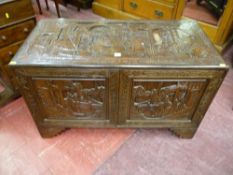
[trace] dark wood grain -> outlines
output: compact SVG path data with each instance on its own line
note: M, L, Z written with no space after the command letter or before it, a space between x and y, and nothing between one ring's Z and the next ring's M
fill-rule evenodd
M29 34L35 25L35 20L33 8L30 0L5 0L0 2L0 80L4 82L5 91L0 94L1 98L0 99L0 106L4 105L11 100L19 96L18 87L16 82L14 73L8 68L8 64L17 51L20 46Z
M16 75L21 90L43 137L51 137L66 128L74 127L145 128L168 128L181 137L190 138L194 135L227 71L227 67L221 57L211 44L195 22L189 21L168 22L140 21L81 21L59 19L61 20L45 20L38 25L10 64Z
M8 64L11 60L12 58L16 53L20 46L23 42L24 41L20 41L11 45L0 49L0 65L2 74L2 78L7 85L13 89L17 89L17 85L15 81L15 78L13 72L9 69Z
M35 22L34 20L30 20L23 23L17 24L19 25L14 25L11 27L10 27L0 30L0 48L8 45L18 41L26 39L26 38L31 31L34 27L35 26Z
M0 18L0 28L5 26L11 23L22 20L26 18L30 18L33 19L34 17L34 11L32 7L32 4L30 0L7 0L0 4L0 13L1 11ZM8 14L8 17L5 15Z

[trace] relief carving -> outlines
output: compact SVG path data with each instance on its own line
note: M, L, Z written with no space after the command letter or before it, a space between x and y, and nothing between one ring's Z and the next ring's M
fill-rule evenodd
M16 78L17 82L20 86L20 89L27 103L31 113L34 119L37 123L41 122L41 118L42 116L38 107L36 99L33 93L31 93L32 86L32 82L30 77L24 76L20 70L17 70L16 73L17 74Z
M25 55L17 60L17 62L24 62L29 57L34 59L30 59L30 63L39 64L74 64L79 63L76 65L85 64L117 64L150 65L155 64L168 65L194 65L219 64L221 59L211 47L210 42L206 41L203 33L194 22L189 21L181 22L153 22L149 21L141 22L134 21L128 22L94 21L86 22L68 21L69 20L61 22L55 21L45 22L38 27L32 38L30 38L30 44L25 45L21 51ZM115 53L120 53L120 56L116 58Z
M41 99L48 99L46 100L41 100L44 108L50 108L50 111L56 112L57 111L68 117L75 117L87 119L90 118L98 118L104 116L105 106L105 95L106 91L104 83L97 84L93 83L93 87L85 87L85 83L89 83L91 82L80 81L82 82L74 81L64 81L48 80L46 81L36 80L44 85L38 87L38 93ZM49 116L52 115L48 110Z
M143 84L137 83L133 87L133 94L132 115L140 118L172 118L188 116L192 111L195 106L195 104L199 97L200 97L204 87L204 82L173 82L168 84L163 82L157 82L156 88L150 88L151 86L148 82Z
M204 57L205 59L208 55L208 53L205 48L201 47L199 43L196 40L198 39L188 30L183 28L171 27L167 30L163 30L159 27L152 29L153 37L154 40L152 42L154 54L160 56L169 58L175 55L179 55L184 58L188 55L190 59L191 58L195 59L199 58L202 62Z

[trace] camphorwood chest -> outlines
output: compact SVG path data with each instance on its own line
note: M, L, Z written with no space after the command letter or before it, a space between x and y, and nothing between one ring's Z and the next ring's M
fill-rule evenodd
M14 58L9 64L16 74L21 90L40 132L43 137L50 137L55 135L67 128L76 127L113 128L168 128L180 137L191 138L195 133L223 79L227 71L227 67L221 57L195 22L189 21L112 21L105 20L99 21L83 21L59 19L57 20L44 20L39 23Z

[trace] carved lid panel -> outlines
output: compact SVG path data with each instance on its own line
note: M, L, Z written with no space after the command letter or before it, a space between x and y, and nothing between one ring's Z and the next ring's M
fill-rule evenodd
M108 67L187 67L221 67L226 65L209 40L198 26L196 22L187 20L175 21L113 21L109 20L93 21L83 21L63 19L54 19L50 20L41 20L14 58L11 64L22 65L70 66L85 67L91 66Z

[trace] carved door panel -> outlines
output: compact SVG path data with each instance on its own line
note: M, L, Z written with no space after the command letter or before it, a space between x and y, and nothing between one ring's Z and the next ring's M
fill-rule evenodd
M181 70L147 70L149 71L138 70L120 71L120 83L119 118L119 124L126 124L130 126L135 126L152 125L158 123L162 126L167 125L173 126L178 123L191 123L193 115L198 105L209 82L208 79L202 71L190 71L186 70L185 72Z
M32 94L37 103L36 107L40 109L42 121L49 122L61 122L76 123L76 126L98 126L112 124L116 121L118 98L118 81L119 79L117 71L99 70L86 70L68 69L49 69L45 69L24 71L24 74L31 74L30 80L33 92L27 92ZM78 125L77 122L81 122Z

